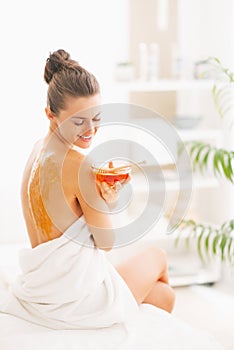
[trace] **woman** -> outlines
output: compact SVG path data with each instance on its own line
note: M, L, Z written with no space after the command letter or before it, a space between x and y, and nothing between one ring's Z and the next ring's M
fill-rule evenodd
M92 192L93 201L96 205L91 206L83 199L81 186L89 186L88 184L78 181L80 167L85 158L81 150L89 148L98 129L101 118L100 111L100 87L95 77L76 62L70 58L69 54L62 49L50 54L45 66L44 78L48 85L47 106L45 110L49 123L49 130L45 138L36 143L27 163L23 177L22 186L22 202L23 212L32 247L37 248L46 243L58 239L73 225L82 217L91 232L95 250L109 251L113 245L114 237L109 217L104 211L96 210L97 205L105 209L109 204L118 200L118 192L125 183L110 186L106 183L96 183L97 190ZM135 299L138 305L142 303L148 303L171 312L174 304L174 293L168 282L166 255L161 249L153 247L137 255L120 265L115 267L117 272L125 282ZM91 182L96 182L93 177L88 177Z

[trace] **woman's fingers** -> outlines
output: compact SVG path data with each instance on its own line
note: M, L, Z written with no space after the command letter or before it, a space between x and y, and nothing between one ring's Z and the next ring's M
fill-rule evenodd
M106 182L98 182L97 180L97 186L99 190L101 196L105 201L109 203L113 203L117 201L118 199L118 195L117 190L108 185Z
M119 191L120 190L122 186L120 182L119 181L115 182L115 183L112 187L115 191Z
M101 184L103 191L107 192L111 191L112 187L111 189L111 185L110 187L106 182L102 182Z
M96 181L96 185L98 189L100 194L101 194L101 183L98 181Z
M130 179L130 175L126 180L120 181L115 182L113 185L111 185L105 182L96 181L97 187L103 199L110 203L118 200L118 192L123 186L129 182L131 178Z

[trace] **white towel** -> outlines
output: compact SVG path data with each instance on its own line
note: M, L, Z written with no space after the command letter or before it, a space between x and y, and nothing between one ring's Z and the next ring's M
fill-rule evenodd
M7 299L1 307L2 311L10 313L35 323L56 329L88 329L108 327L116 323L125 322L129 313L137 312L137 304L126 284L106 257L105 252L95 247L89 231L82 216L69 227L67 231L60 237L41 244L33 248L21 249L19 253L19 264L22 272L11 286L11 292ZM77 242L77 238L84 243L82 245Z
M93 342L97 339L95 346L96 350L102 348L98 342L98 329L101 333L105 329L112 330L114 337L117 327L121 327L119 342L108 349L147 349L214 350L224 350L207 334L193 329L166 312L148 304L138 305L130 290L125 282L106 257L105 252L95 247L83 217L72 224L68 230L60 237L41 244L34 248L25 248L20 250L19 257L21 272L16 279L10 286L8 291L0 301L0 311L17 316L32 323L57 330L90 330ZM111 344L110 332L105 340ZM79 245L78 240L84 243ZM10 338L4 340L9 342Z

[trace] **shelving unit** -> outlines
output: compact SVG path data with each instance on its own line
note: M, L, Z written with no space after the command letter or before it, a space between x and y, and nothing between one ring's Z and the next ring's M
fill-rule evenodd
M212 90L213 80L202 80L197 79L191 80L179 79L181 80L164 79L156 81L148 81L144 82L139 80L127 82L119 82L115 84L118 89L123 89L127 92L154 92L165 91L163 92L171 91L194 90L208 89Z
M163 93L172 92L177 93L184 92L188 92L192 95L202 91L210 92L210 104L213 104L211 91L213 86L214 82L213 80L201 79L186 80L186 79L175 80L171 79L161 79L157 81L141 81L139 80L127 82L116 82L115 87L116 91L118 91L122 94L125 94L125 98L129 103L130 95L135 92L144 93L149 93L158 92ZM183 141L198 140L213 140L218 143L222 143L222 133L220 129L211 125L208 127L195 127L190 129L186 129L176 128L176 130Z
M221 130L217 129L196 129L196 128L191 130L189 129L185 130L179 129L177 129L177 131L182 140L186 142L187 141L196 140L198 141L207 139L208 140L216 140L218 144L222 142L222 134Z
M194 176L193 181L193 190L199 189L214 188L218 188L219 184L218 180L214 177L210 178L203 178L200 176ZM158 191L163 190L165 184L165 186L166 191L178 191L180 188L180 182L177 180L173 180L165 179L165 182L155 182L155 186L154 189ZM148 187L142 184L141 182L137 181L137 175L133 175L134 185L135 190L139 193L143 193L148 191Z
M144 43L148 46L155 41L159 46L160 58L157 66L159 81L143 81L137 80L126 82L117 82L113 88L113 94L119 102L141 106L155 111L155 115L161 115L173 123L174 116L200 116L204 118L197 128L176 130L183 141L203 141L224 148L226 144L218 115L215 110L212 98L212 89L214 81L208 80L183 79L177 80L171 78L175 76L183 76L192 77L194 73L194 64L205 52L212 54L213 50L212 37L206 36L200 37L207 21L206 17L201 21L196 5L191 12L191 6L179 6L176 0L168 3L168 19L167 29L163 31L159 28L155 8L157 2L149 2L146 7L144 2L138 1L130 1L129 12L130 16L129 31L129 60L133 63L136 78L142 75L142 62L138 44ZM195 216L187 216L199 222L208 222L215 225L226 220L227 203L227 192L223 183L211 175L204 177L193 175L193 189L194 195L191 201L194 206L191 211ZM191 267L191 255L183 258L184 251L178 252L181 271L177 271L177 261L173 261L171 267L175 277L174 284L196 283L200 279L201 283L216 281L207 269L208 274L202 279L203 271L198 271L195 267L191 269L194 275L190 277L185 268ZM180 54L186 59L189 55L191 66L175 69L175 59L172 47L176 45L181 50ZM136 191L139 195L134 214L135 216L144 199L147 186L136 179L134 183ZM170 177L165 180L166 190L169 195L173 195L178 189L179 183ZM159 234L165 232L164 227L156 226L150 234L150 242L155 241L161 246ZM230 46L224 46L222 40L217 39L217 47L221 48L220 53L230 59ZM172 243L172 236L166 237L164 233L165 241L165 248L170 247ZM140 27L139 20L143 12L145 16ZM126 255L128 251L127 247L122 255ZM199 34L196 32L199 24ZM147 69L147 63L143 68ZM144 145L142 138L140 143ZM149 32L148 28L153 28ZM199 10L203 11L203 7Z
M192 80L181 79L177 80L173 79L160 79L156 81L143 81L137 80L126 82L116 82L114 88L116 96L123 102L137 105L148 108L155 111L155 113L165 117L168 121L173 122L173 119L176 115L181 116L187 116L192 118L198 115L202 118L201 122L204 123L204 118L207 119L202 108L202 103L207 105L206 101L210 101L210 120L215 112L212 99L212 91L214 80L202 79L190 79ZM204 136L213 137L214 133L218 132L219 122L213 123L208 127L210 128L205 127L205 130L201 130L201 135L198 135L200 130L196 127L191 130L179 129L178 132L182 135L186 134L186 140L190 137L194 131L197 131L196 135L200 140ZM204 134L210 129L210 135ZM187 107L183 108L186 103ZM182 112L185 108L186 112ZM204 102L204 96L206 97Z
M140 240L139 245L149 242L154 242L169 252L169 265L170 269L169 273L172 284L176 286L193 283L204 283L213 282L219 279L219 270L207 268L204 271L200 265L199 257L192 255L188 257L183 250L176 252L173 248L174 235L163 236L160 232L160 227L156 226L151 230L150 235L147 235ZM199 93L205 94L210 92L210 104L213 104L211 91L214 82L210 80L161 80L153 82L145 82L137 81L116 83L116 90L124 97L124 101L131 103L130 99L133 93L137 93L137 96L151 94L155 93L155 96L161 96L165 93L169 101L171 96L175 97L177 94L183 97L184 92L195 96L195 104L197 101L196 99ZM174 128L183 142L194 141L199 141L210 142L220 148L223 143L223 137L222 130L214 126L211 121L210 125L188 129L184 129ZM209 197L211 193L219 191L220 185L218 179L213 176L204 177L194 173L192 190L193 194L191 202L196 209L201 211L199 201ZM173 172L166 173L162 184L156 179L154 188L155 192L165 189L168 202L170 207L172 201L176 199L180 188L180 182L175 176L173 179ZM138 179L138 174L133 174L132 185L136 194L136 199L142 203L148 202L146 194L148 190L147 183ZM187 263L188 259L194 259L193 274L189 275L181 266ZM137 216L137 204L135 213L133 207L130 215ZM181 268L178 272L178 264ZM207 116L204 112L204 119ZM184 257L182 260L178 257ZM215 210L213 215L216 216ZM193 206L192 212L195 210ZM170 124L173 121L169 120Z

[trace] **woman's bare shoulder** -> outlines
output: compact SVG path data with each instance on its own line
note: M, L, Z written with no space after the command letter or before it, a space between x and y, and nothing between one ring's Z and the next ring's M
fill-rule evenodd
M68 157L72 160L77 162L80 163L85 159L85 155L80 152L77 150L73 148L71 148L68 153Z
M85 161L86 159L85 155L75 150L72 149L68 151L66 158L64 162L64 165L68 164L67 165L70 170L79 171L79 170L81 166Z
M43 146L43 139L40 139L36 141L33 146L30 153L29 154L26 164L26 169L28 165L32 163L33 159L35 159L35 158L42 148Z
M26 178L31 170L33 164L36 158L37 158L39 153L42 148L43 140L39 139L41 140L36 141L32 148L31 152L30 152L25 165L23 175L23 182L25 178L25 176Z

